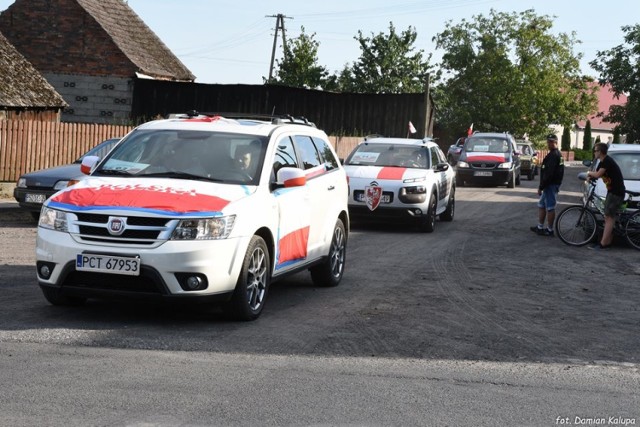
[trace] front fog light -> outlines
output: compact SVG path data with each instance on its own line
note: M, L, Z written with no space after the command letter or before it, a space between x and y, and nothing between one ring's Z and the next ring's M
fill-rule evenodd
M208 283L206 276L202 274L198 273L176 273L175 275L181 287L185 291L195 291L207 289Z
M43 279L49 279L52 273L54 268L54 264L50 262L46 262L40 261L38 262L37 263L37 272L39 276Z

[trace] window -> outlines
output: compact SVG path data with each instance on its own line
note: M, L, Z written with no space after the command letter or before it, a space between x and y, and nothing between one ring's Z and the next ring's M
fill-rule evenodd
M273 170L272 181L276 180L278 170L283 167L298 167L295 148L290 138L286 137L280 140L277 145L273 166Z
M321 165L323 163L317 150L312 140L309 136L294 136L296 147L299 151L300 158L303 165L303 169L310 169L317 166Z
M324 140L317 138L312 138L314 143L314 144L324 160L325 167L327 171L335 169L339 167L339 163L329 146Z
M430 150L430 157L431 161L430 165L432 169L435 169L436 167L440 162L440 160L437 151L438 151L435 147L431 147Z

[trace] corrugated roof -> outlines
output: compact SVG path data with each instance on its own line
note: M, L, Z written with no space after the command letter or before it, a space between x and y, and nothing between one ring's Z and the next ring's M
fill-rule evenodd
M129 59L133 63L139 68L139 72L156 78L173 80L194 81L195 77L189 70L123 0L76 0L80 6L88 12L109 35L116 44Z
M60 95L45 79L15 48L0 32L0 77L0 107L19 108L63 108L68 105Z
M589 117L592 129L608 130L612 131L617 124L603 121L603 117L597 115L601 113L608 114L609 110L612 105L623 105L627 103L627 95L621 94L619 98L615 98L610 85L601 86L596 82L591 83L591 87L598 85L597 97L598 101L597 113ZM586 124L586 119L578 122L579 128L584 128Z

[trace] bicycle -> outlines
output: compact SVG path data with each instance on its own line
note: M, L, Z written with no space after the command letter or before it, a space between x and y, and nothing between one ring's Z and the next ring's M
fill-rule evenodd
M573 246L583 246L593 240L598 230L603 228L604 222L604 198L595 194L596 180L590 180L587 195L582 205L573 205L565 208L558 216L555 223L556 234L566 244ZM640 250L640 210L626 209L626 201L622 209L618 210L613 231L614 235L625 237L628 243L636 249ZM630 196L640 196L640 193L627 190L626 193ZM582 173L578 175L579 179L586 180L586 174Z

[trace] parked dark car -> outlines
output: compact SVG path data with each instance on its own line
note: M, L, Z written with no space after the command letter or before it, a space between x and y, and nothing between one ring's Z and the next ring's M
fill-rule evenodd
M70 183L87 175L82 174L80 169L82 160L85 156L98 156L102 159L121 138L112 138L104 141L97 145L71 164L54 167L31 172L21 175L18 180L13 193L14 197L21 207L31 212L34 219L38 219L42 205L46 199L58 191L67 187Z
M463 186L467 183L476 184L505 185L511 189L520 184L520 156L514 137L507 133L475 133L467 138L456 167L457 173L456 181L458 186Z
M450 146L447 153L447 161L451 166L455 166L458 160L466 139L467 138L461 137L456 142L456 143Z
M538 173L538 154L531 142L523 141L517 141L517 146L520 152L521 174L526 175L529 180L533 180Z

